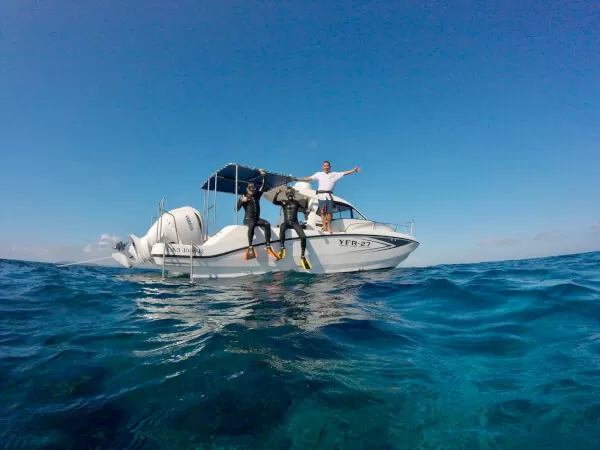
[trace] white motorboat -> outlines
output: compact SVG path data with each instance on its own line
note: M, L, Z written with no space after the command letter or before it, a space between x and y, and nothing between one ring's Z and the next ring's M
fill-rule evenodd
M258 254L258 258L246 260L245 255L248 246L246 226L238 223L238 212L235 212L235 224L228 225L216 231L216 206L217 193L233 194L234 204L249 182L262 183L259 169L231 163L214 172L203 185L204 195L203 213L192 207L186 206L167 211L163 210L164 198L160 201L158 216L144 237L129 235L129 243L118 243L113 258L125 267L152 266L161 269L163 274L189 274L191 278L225 278L284 271L298 271L318 274L395 268L420 245L413 237L413 222L402 225L404 233L397 230L401 226L369 220L349 202L338 196L333 196L334 210L330 233L321 231L321 222L316 191L306 182L294 182L293 187L310 202L303 226L307 241L306 256L313 267L309 270L303 269L300 260L300 239L294 230L287 230L285 240L287 255L278 261L270 257L265 248L265 237L261 228L256 228L253 244ZM293 183L294 176L265 171L265 191L262 202L272 201L278 188ZM279 228L282 216L272 227L271 239L274 252L279 251ZM216 233L209 234L211 222Z

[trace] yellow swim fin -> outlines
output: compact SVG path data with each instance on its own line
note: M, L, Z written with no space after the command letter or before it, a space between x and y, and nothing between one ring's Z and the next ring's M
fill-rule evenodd
M281 259L285 258L286 254L286 250L285 247L282 247L279 252L278 255L279 259Z
M312 269L312 266L308 260L305 256L302 256L301 258L301 262L303 269L308 270Z

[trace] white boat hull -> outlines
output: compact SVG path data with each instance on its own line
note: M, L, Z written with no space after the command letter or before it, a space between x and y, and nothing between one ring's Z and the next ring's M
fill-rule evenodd
M313 267L309 270L303 269L300 261L301 249L301 242L295 231L287 231L286 236L286 257L278 261L268 254L264 245L265 241L262 229L257 227L253 243L258 254L258 259L245 260L247 245L247 228L242 225L232 225L225 228L202 245L165 244L157 243L152 246L150 264L160 269L164 266L165 272L172 274L192 274L193 278L226 278L286 271L295 271L319 274L373 270L394 268L402 262L418 247L419 243L405 234L387 231L383 233L377 233L370 226L363 231L350 233L342 232L326 233L306 228L307 242L306 256ZM274 228L272 232L272 247L275 252L280 251L278 229Z

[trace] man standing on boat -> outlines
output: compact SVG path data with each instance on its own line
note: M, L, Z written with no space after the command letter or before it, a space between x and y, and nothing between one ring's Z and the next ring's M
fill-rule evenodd
M271 248L271 226L269 222L260 217L260 199L264 193L265 181L265 171L259 168L259 172L262 176L262 182L260 188L257 188L255 183L248 183L246 193L241 196L238 201L236 210L238 211L243 207L245 211L245 215L243 223L248 227L248 248L245 255L246 260L257 258L257 253L253 246L253 242L255 227L259 226L263 228L265 236L265 246L267 250L275 259L280 259Z
M332 196L335 184L343 177L360 171L359 167L343 172L331 172L331 166L329 161L324 161L322 165L323 170L309 177L299 178L295 178L295 181L318 181L317 196L319 203L319 208L321 212L322 224L322 231L331 233L330 224L331 226L333 207L333 198Z

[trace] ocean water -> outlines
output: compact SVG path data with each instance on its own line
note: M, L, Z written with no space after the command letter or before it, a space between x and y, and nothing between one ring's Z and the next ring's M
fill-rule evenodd
M278 274L234 280L189 283L186 278L162 280L156 273L87 266L58 268L50 264L0 260L0 448L108 448L173 449L184 448L313 449L591 449L600 447L600 252L579 255L512 262L402 269L382 272L338 275Z

